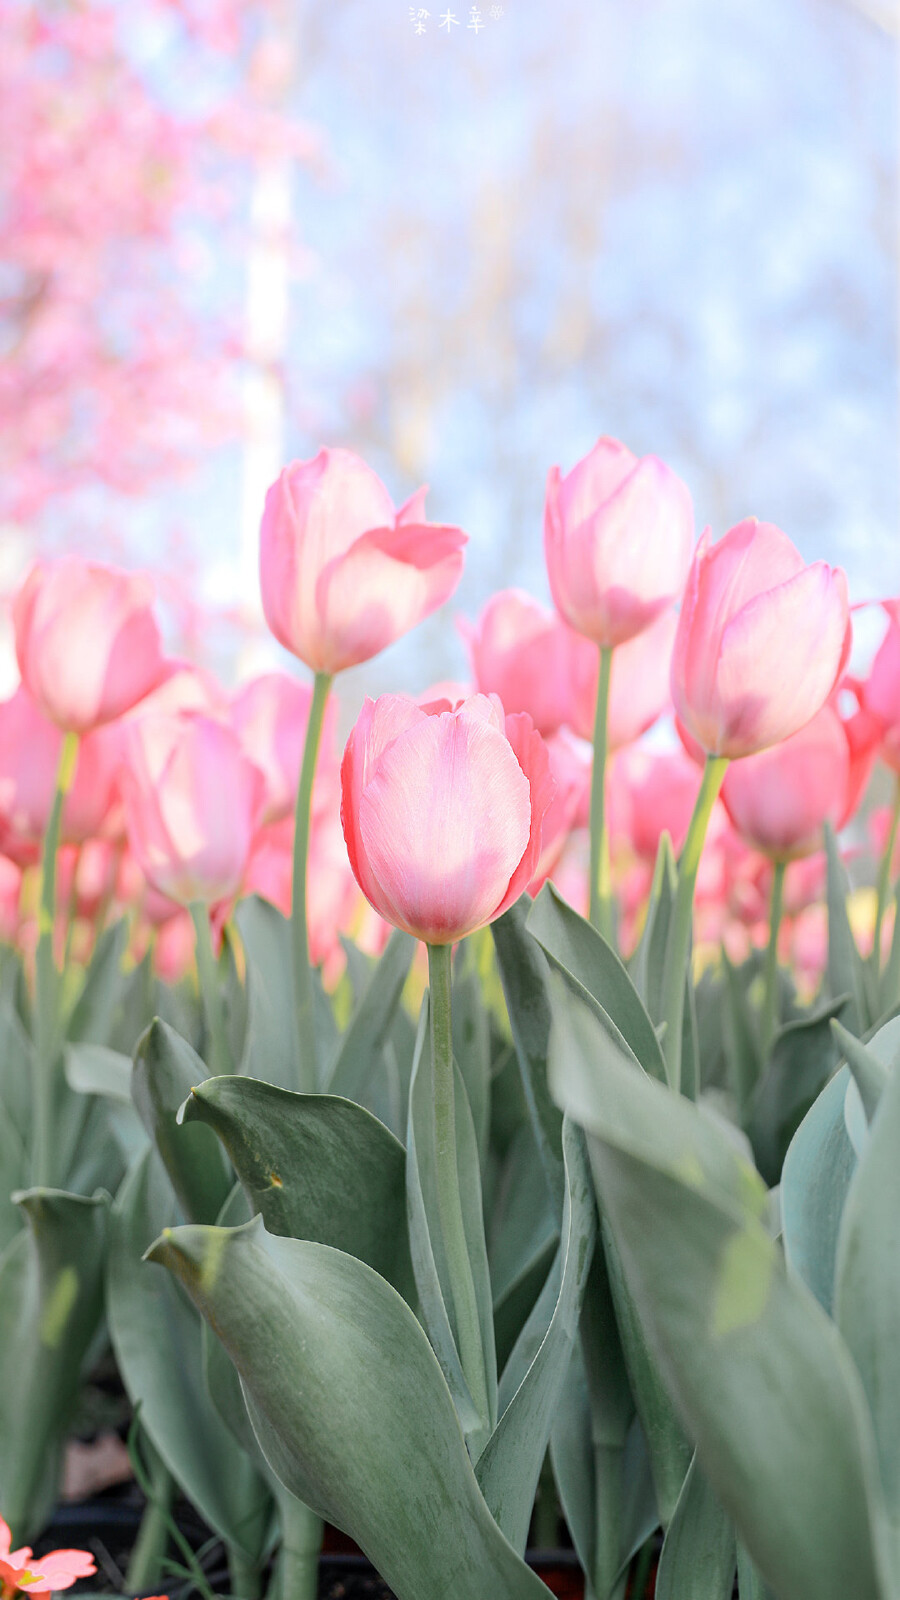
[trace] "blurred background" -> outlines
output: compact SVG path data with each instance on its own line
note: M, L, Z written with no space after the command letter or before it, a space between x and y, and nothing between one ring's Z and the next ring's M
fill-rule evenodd
M699 523L719 533L748 513L779 523L806 557L845 565L856 601L900 591L898 460L898 9L893 0L524 0L451 9L380 0L0 0L0 587L7 596L34 554L72 548L154 572L171 642L233 678L286 659L265 633L259 609L255 548L264 492L284 462L342 443L363 453L399 501L427 481L430 518L463 525L471 539L455 610L474 616L494 588L516 584L548 597L542 551L543 486L551 463L568 470L602 432L666 459L692 488ZM465 674L463 643L442 614L348 677L346 698ZM883 624L874 608L857 613L859 650L870 656ZM14 677L7 632L0 641L0 688L8 693Z

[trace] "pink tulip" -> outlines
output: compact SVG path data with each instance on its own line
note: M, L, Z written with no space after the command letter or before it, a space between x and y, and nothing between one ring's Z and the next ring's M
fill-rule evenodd
M666 610L643 632L616 649L612 659L607 726L607 745L611 752L637 741L671 706L670 679L672 652L677 622L674 611ZM592 739L598 680L598 652L579 640L580 648L573 658L573 727L584 738Z
M88 562L73 555L51 563L38 562L28 574L13 604L16 652L23 681L45 715L61 729L83 733L118 717L144 698L160 681L165 672L158 628L152 612L153 590L147 578Z
M27 1593L50 1593L71 1587L78 1579L92 1575L97 1570L91 1553L77 1550L59 1550L34 1560L30 1546L11 1551L11 1530L0 1516L0 1586L4 1594L15 1595L20 1589Z
M591 746L563 727L545 741L555 793L542 822L542 846L534 877L528 886L529 893L535 895L553 871L573 828L588 812L592 762Z
M62 742L60 730L45 717L22 684L8 700L0 703L0 847L23 866L37 861L53 804ZM103 828L116 799L121 756L120 730L114 725L87 734L80 742L73 782L64 804L61 835L64 842L81 843Z
M710 545L708 532L701 537L690 571L679 618L672 662L671 687L676 709L689 734L710 755L732 758L745 757L782 741L803 727L828 699L846 663L852 639L845 573L820 561L807 568L789 539L775 526L750 518L731 529L716 545Z
M151 715L131 723L128 729L128 767L122 776L129 842L147 879L158 891L183 905L199 901L211 905L235 895L239 889L263 803L264 783L261 772L245 757L236 734L220 722L198 714L177 716Z
M616 759L611 772L611 829L615 831L617 814L621 814L622 826L635 853L644 861L651 864L655 861L661 836L665 830L669 833L675 853L679 852L684 842L700 786L700 775L695 764L680 751L654 753L645 749L633 748L622 752Z
M373 657L442 604L454 591L461 575L466 535L458 528L425 522L423 488L397 511L380 479L357 455L345 449L323 449L309 462L296 462L284 470L267 495L261 528L260 573L263 609L270 629L280 642L315 671L332 674Z
M862 702L865 709L875 716L879 724L882 738L881 753L884 761L900 775L900 600L884 601L884 608L888 616L888 628L874 660L868 679L862 687Z
M840 718L830 705L825 705L803 728L780 743L729 766L722 788L722 800L736 829L749 845L778 860L807 854L820 848L825 821L840 827L846 807L850 776L849 742Z
M342 820L351 866L362 891L380 916L431 944L445 945L494 920L522 894L534 875L541 851L542 822L554 794L545 744L526 713L505 717L498 698L476 695L453 710L437 706L428 711L397 695L384 695L374 702L367 699L347 744L342 765Z
M165 658L163 675L157 685L146 698L137 705L132 715L136 717L152 714L174 715L184 712L196 712L225 721L228 715L228 697L213 674L192 662L177 658Z
M604 647L619 646L642 631L680 596L688 569L693 538L693 508L686 485L654 455L638 460L622 443L603 437L564 479L555 465L548 475L544 528L545 554L552 595L559 611L576 631Z
M251 680L238 691L231 704L231 722L249 759L259 767L266 781L266 800L263 822L274 822L290 814L294 807L312 694L311 687L284 673L274 672ZM337 708L333 698L326 707L326 720L320 752L314 803L322 801L330 766L334 776L332 796L337 817L337 775L331 766Z
M541 735L550 735L563 725L573 723L574 656L579 647L586 651L590 662L582 668L582 675L593 670L596 695L597 653L553 614L522 590L512 589L498 592L489 599L475 625L462 624L478 693L498 694L507 713L528 712Z

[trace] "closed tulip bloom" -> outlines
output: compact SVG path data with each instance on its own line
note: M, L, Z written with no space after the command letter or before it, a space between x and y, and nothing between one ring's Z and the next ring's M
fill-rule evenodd
M82 734L127 712L159 683L166 672L158 627L152 612L153 588L147 578L69 556L51 563L37 562L26 578L13 604L16 652L23 681L44 714L61 729Z
M708 532L701 538L690 571L679 618L672 663L671 688L676 710L688 733L707 754L731 759L751 755L791 736L811 720L830 695L850 655L851 631L845 574L821 561L807 567L789 539L776 526L750 518L731 529L717 544L710 544Z
M679 852L684 842L700 786L700 775L695 764L683 752L653 752L639 748L625 751L617 758L613 770L613 793L617 802L611 822L615 830L615 811L620 812L622 829L635 853L647 863L654 863L663 831L669 832L674 850Z
M507 713L528 712L541 735L548 735L573 721L574 654L578 646L586 650L591 664L582 670L582 675L593 669L596 694L596 653L555 615L522 590L510 589L498 592L489 599L475 625L462 624L469 651L478 693L498 694Z
M607 725L607 743L610 751L621 749L639 739L671 706L670 680L672 653L677 623L675 611L668 608L646 630L616 649L612 659ZM579 648L573 658L573 727L584 738L591 738L597 692L598 670L598 652L579 639Z
M652 455L638 460L622 443L603 437L565 478L556 465L548 473L544 528L545 554L552 595L558 610L572 627L601 647L617 647L647 628L681 594L690 561L694 524L692 502L685 484L660 460Z
M347 744L342 765L342 820L351 866L363 893L380 916L433 945L447 945L495 919L519 897L535 874L541 851L542 822L554 793L546 748L526 713L505 717L498 698L476 695L454 709L437 705L425 710L402 696L386 695L373 702L367 699Z
M862 688L863 705L879 722L882 737L881 754L886 763L900 775L900 600L883 602L888 616L888 629L876 655L868 679Z
M36 861L53 805L62 741L60 730L43 715L23 684L9 699L0 703L0 841L4 850L23 865ZM122 754L118 727L99 728L81 740L73 782L63 807L61 838L66 842L81 843L103 827L115 799Z
M461 576L466 535L458 528L425 521L423 488L397 511L382 481L356 454L344 449L322 449L314 459L288 466L268 492L261 526L260 575L263 608L268 626L282 645L318 673L333 674L373 657L449 599Z
M259 677L245 684L234 697L231 707L231 722L247 755L263 773L266 783L265 823L275 822L289 815L294 807L312 696L311 687L285 673L274 672ZM331 762L336 763L333 747L336 706L332 700L326 710L324 761L320 766L313 803L325 792ZM332 795L337 815L336 785Z
M161 893L185 906L198 901L211 905L235 895L239 890L263 803L264 781L257 767L247 759L233 730L216 720L195 713L177 716L149 715L130 724L127 737L128 766L122 776L129 843L149 883Z
M729 766L723 783L722 800L737 831L749 845L779 860L807 854L821 847L824 823L840 826L845 810L850 777L850 750L842 721L830 704L825 706L801 729L783 742Z

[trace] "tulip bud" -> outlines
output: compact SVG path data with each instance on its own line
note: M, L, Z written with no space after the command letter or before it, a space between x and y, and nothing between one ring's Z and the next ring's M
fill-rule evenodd
M195 713L173 717L155 714L136 720L127 730L128 767L122 776L129 843L147 879L159 892L184 905L200 901L210 905L233 896L239 890L263 803L264 783L261 772L245 757L236 734L222 723Z
M547 485L544 528L545 554L552 595L559 611L574 629L605 649L622 644L647 628L680 595L688 568L693 537L693 509L687 486L654 455L638 460L622 443L603 437L564 479L556 465L550 471Z
M708 754L731 759L747 756L782 741L803 727L828 699L850 655L851 631L845 574L821 561L807 567L789 539L775 526L750 518L734 527L714 546L704 534L695 553L682 603L672 661L671 686L676 710L690 737Z
M505 717L497 697L474 696L454 709L438 705L425 709L400 696L384 695L374 702L367 700L347 743L342 766L342 821L351 865L362 891L380 916L433 945L449 944L498 917L524 891L535 874L541 851L542 822L554 793L546 749L527 714Z
M152 612L153 588L146 578L68 556L50 564L39 562L29 572L13 604L16 652L22 679L41 711L62 730L83 733L124 714L156 687L166 673L158 627Z

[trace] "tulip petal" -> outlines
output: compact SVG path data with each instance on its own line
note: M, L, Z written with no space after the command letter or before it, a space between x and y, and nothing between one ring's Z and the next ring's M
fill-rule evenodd
M372 528L355 541L347 552L324 565L315 585L315 603L319 620L320 670L336 672L363 661L381 651L444 603L457 587L462 571L465 533L451 526L403 523L399 526Z
M505 894L494 915L500 915L519 898L537 874L542 850L543 824L557 791L557 783L551 772L549 751L527 713L517 713L505 719L505 735L528 782L530 794L531 824L527 848L512 875ZM574 814L575 798L573 794L572 809Z
M825 702L846 662L850 636L845 575L820 562L799 571L787 581L749 601L726 626L722 635L716 678L720 707L719 734L711 753L736 757L776 744L803 726Z
M428 942L450 943L497 915L518 865L529 848L532 824L530 784L505 736L479 717L447 713L425 719L385 748L359 802L359 834L388 919Z
M360 799L381 754L400 734L417 725L429 713L407 697L383 694L376 702L367 698L347 741L341 767L341 820L351 869L364 895L379 913L386 915L381 890L370 869L365 849L359 831Z

